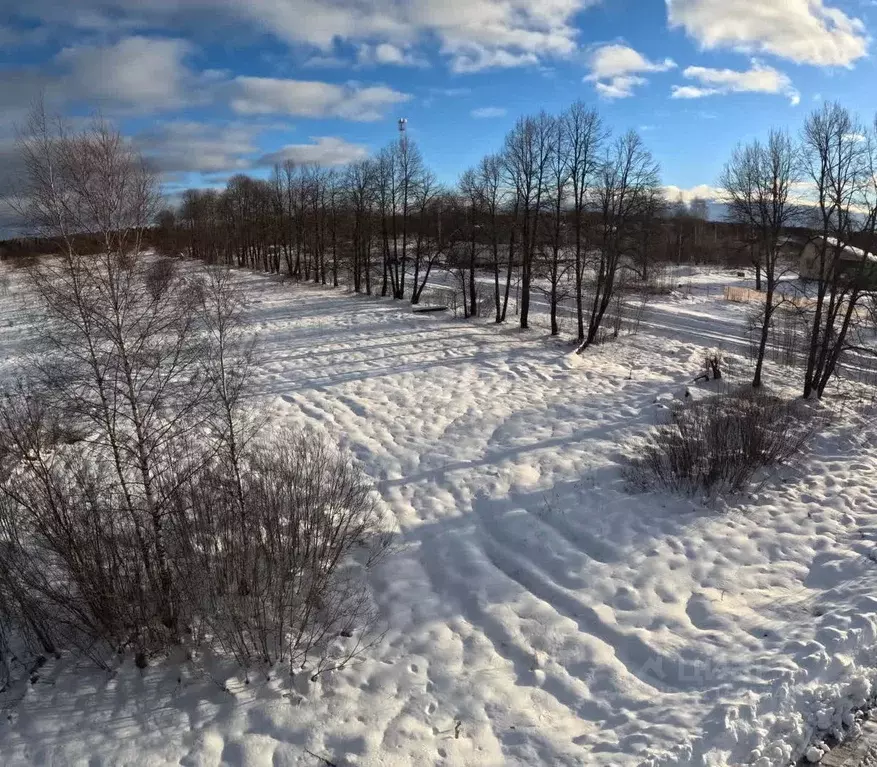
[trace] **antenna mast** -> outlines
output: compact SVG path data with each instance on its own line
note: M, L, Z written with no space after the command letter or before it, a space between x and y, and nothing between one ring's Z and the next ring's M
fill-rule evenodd
M407 144L407 118L398 118L398 127L400 142L403 146Z

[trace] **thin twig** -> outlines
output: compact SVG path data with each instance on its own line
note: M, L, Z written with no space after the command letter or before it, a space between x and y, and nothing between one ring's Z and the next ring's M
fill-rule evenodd
M310 755L319 760L327 767L338 767L335 763L326 758L319 755L306 748L304 750Z

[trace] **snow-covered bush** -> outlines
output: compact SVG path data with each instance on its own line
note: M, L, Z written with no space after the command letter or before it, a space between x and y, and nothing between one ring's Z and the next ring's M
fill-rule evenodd
M788 461L800 453L819 424L805 403L798 401L788 402L767 394L748 389L743 391L723 393L679 406L667 423L659 426L638 446L627 467L627 476L634 485L645 488L662 488L675 492L717 494L743 491L761 471Z

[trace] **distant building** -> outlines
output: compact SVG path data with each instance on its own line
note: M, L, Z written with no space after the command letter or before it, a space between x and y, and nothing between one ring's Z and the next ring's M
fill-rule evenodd
M825 278L820 261L820 257L823 247L826 247L825 260L825 270L828 271L836 257L840 262L840 273L856 274L864 261L863 277L870 284L877 284L877 256L850 245L843 245L838 252L838 241L832 238L827 238L824 242L820 236L809 241L802 250L799 261L799 274L802 279L820 281Z
M798 260L802 251L809 241L805 236L795 234L778 236L776 245L780 256L789 260Z

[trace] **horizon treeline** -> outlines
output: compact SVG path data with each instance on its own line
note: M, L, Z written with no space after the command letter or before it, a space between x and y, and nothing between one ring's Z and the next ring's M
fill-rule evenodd
M738 233L719 232L725 227L709 220L708 201L696 198L691 204L666 198L657 164L640 135L633 130L613 137L596 110L578 101L558 116L544 113L519 118L497 151L462 173L455 185L440 184L416 143L404 134L371 157L338 168L287 161L275 167L267 180L240 174L230 177L224 189L189 189L181 194L179 207L161 214L157 235L165 252L184 251L193 258L286 274L295 279L330 285L348 284L354 291L419 302L437 268L449 269L459 276L464 316L480 313L477 269L493 273L493 316L498 323L506 320L512 281L518 286L520 327L528 328L533 281L538 281L551 307L552 333L558 333L557 307L564 299L575 296L579 341L594 341L619 280L649 281L651 263L694 260L717 250L724 261L748 261Z

